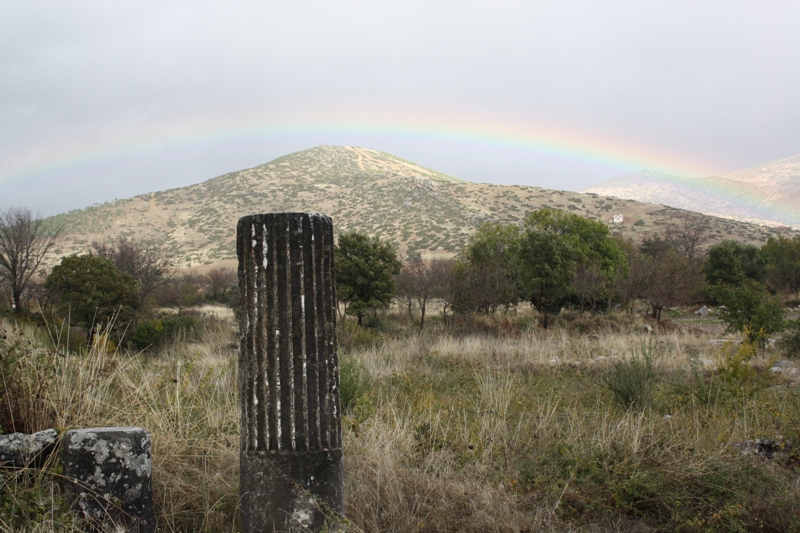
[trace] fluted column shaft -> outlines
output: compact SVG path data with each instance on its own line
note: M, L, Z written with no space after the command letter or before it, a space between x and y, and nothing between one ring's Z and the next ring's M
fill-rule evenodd
M338 364L336 345L336 301L334 275L332 222L327 216L307 213L276 213L248 216L239 220L237 231L237 249L241 298L239 368L239 387L241 399L241 482L243 531L279 531L294 527L317 530L323 526L326 518L343 512L343 488Z

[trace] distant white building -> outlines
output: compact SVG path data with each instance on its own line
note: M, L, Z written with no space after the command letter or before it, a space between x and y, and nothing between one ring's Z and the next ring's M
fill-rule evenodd
M618 224L623 223L624 219L624 216L621 214L615 214L614 216L613 214L612 223L614 224Z

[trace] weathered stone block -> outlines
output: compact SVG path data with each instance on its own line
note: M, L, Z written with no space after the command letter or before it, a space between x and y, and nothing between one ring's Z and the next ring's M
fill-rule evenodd
M146 430L134 427L108 427L71 430L64 435L63 448L65 486L75 508L82 511L87 520L101 528L112 524L116 531L143 533L153 532L155 528L152 500L151 480L152 476L151 438Z
M300 532L319 531L325 527L329 530L335 529L336 523L344 513L343 474L342 450L329 450L316 452L246 453L241 454L242 522L242 532L296 531Z
M6 435L0 435L0 466L4 465L19 468L23 468L31 466L41 467L55 449L58 435L55 429L50 429L31 434L17 433Z
M239 385L242 410L240 460L243 532L316 531L343 514L344 504L338 364L336 345L336 303L333 255L333 229L331 219L325 215L302 213L274 213L240 218L237 230L237 246L241 299L239 369Z

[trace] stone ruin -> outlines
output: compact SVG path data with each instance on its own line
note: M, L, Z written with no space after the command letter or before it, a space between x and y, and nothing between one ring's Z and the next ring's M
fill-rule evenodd
M111 530L132 533L152 533L155 529L151 489L152 470L151 437L144 429L133 427L112 427L70 430L65 433L61 442L65 493L74 509L80 512L90 528L97 531ZM56 429L49 429L32 434L17 433L0 436L0 466L17 469L38 468L45 466L59 444Z
M248 216L239 220L237 231L237 249L241 298L239 368L239 384L241 403L240 484L243 532L301 530L317 531L335 523L344 511L343 476L338 365L336 342L336 303L333 256L333 229L331 219L324 215L300 213L279 213Z
M80 511L90 524L113 524L115 529L133 533L152 533L155 529L151 484L152 472L151 438L146 430L135 427L108 427L71 430L65 433L62 445L63 451L63 470L66 492L74 508Z
M240 486L243 533L335 529L344 514L344 486L338 362L336 340L336 303L333 251L334 236L331 218L320 214L279 213L247 216L239 220L237 231L237 249L242 307L240 316L239 387L241 405ZM62 445L65 485L68 498L95 530L113 530L134 533L152 533L155 529L151 489L152 470L151 437L143 428L113 427L69 430L64 435ZM51 429L37 434L0 436L0 464L21 468L41 466L57 446L57 432Z

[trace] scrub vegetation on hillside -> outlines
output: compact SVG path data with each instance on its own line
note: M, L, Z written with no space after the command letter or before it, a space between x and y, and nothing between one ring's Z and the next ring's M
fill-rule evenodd
M65 227L66 237L58 251L63 255L88 252L92 242L122 236L135 240L159 242L179 266L198 266L235 258L235 227L239 218L248 214L274 212L320 212L332 217L337 232L359 232L395 243L402 255L417 252L427 256L453 257L482 223L520 224L530 211L551 207L609 224L615 215L623 216L621 222L609 225L614 232L637 242L657 234L689 213L683 210L602 195L559 191L533 187L470 183L425 168L392 155L358 147L320 146L288 155L259 166L219 176L191 186L146 194L52 217L54 222ZM761 245L769 238L794 232L732 220L701 216L719 240L727 238Z

